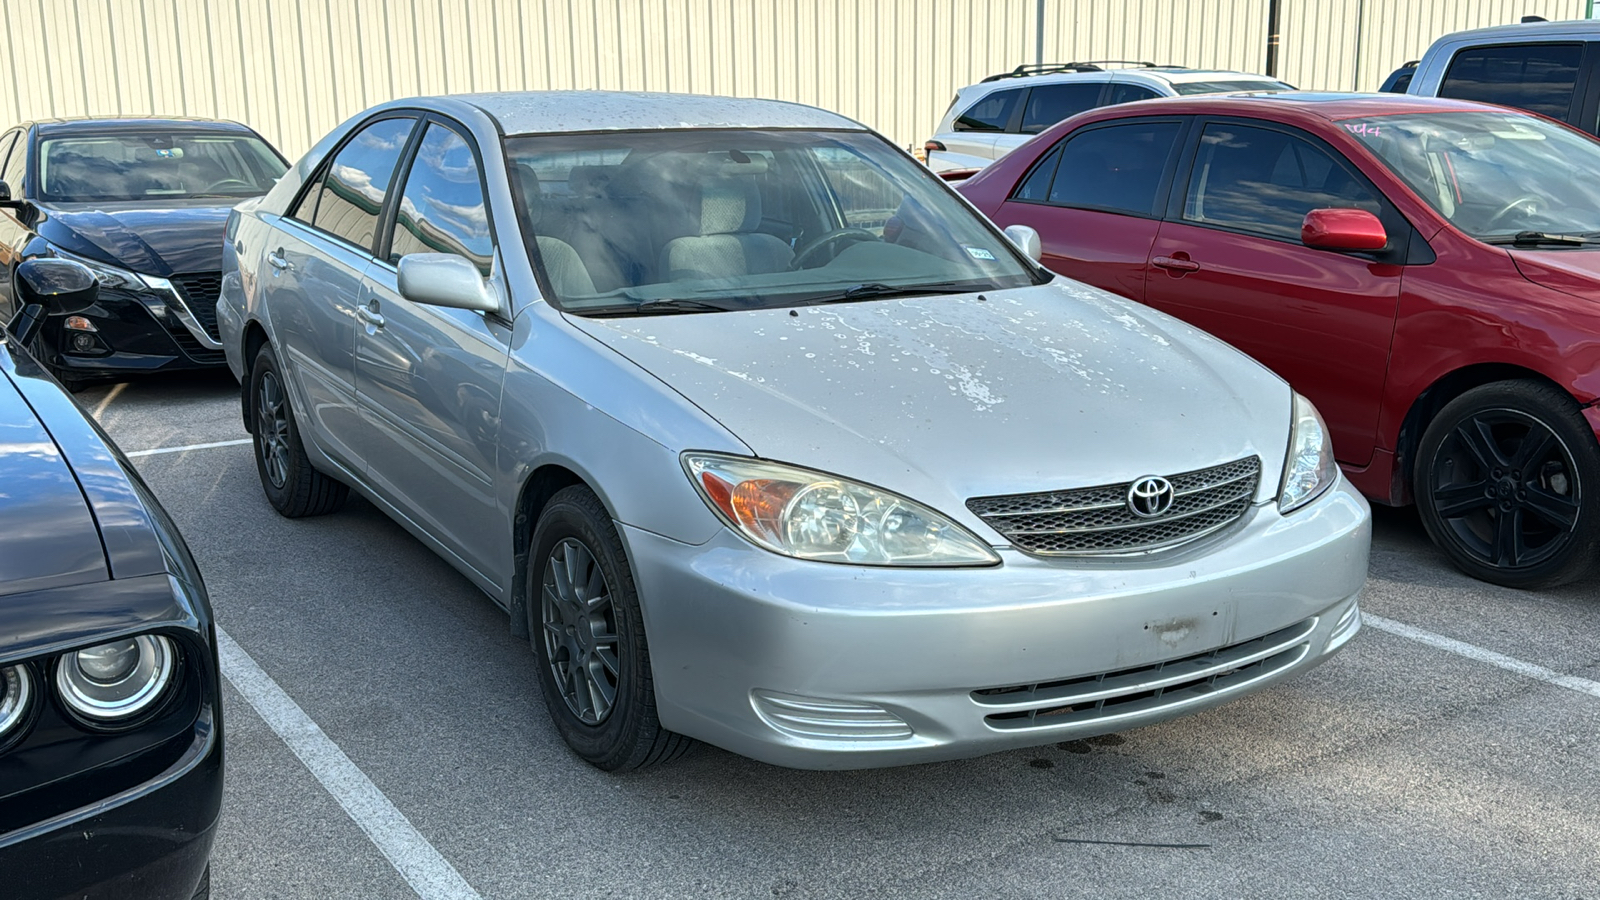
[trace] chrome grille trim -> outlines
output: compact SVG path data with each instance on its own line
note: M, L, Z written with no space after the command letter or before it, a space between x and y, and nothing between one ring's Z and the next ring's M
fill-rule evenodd
M985 724L1000 731L1111 721L1196 704L1224 694L1240 691L1299 663L1310 651L1309 639L1319 620L1313 617L1279 631L1208 652L1148 666L1052 682L987 689L971 692L972 700L985 710Z
M1260 459L1253 456L1220 465L1168 477L1174 488L1174 504L1166 514L1155 518L1138 518L1125 505L1130 482L1042 493L971 498L967 507L1023 552L1044 556L1125 555L1175 547L1223 529L1244 515L1252 504L1261 474Z

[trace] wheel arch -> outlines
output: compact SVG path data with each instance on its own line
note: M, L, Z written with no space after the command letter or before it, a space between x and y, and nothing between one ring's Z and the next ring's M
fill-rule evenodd
M251 397L249 388L253 363L261 347L270 342L265 328L257 321L253 319L246 323L242 339L243 355L243 373L240 380L241 388L241 413L247 433L255 434L255 429L251 412Z
M512 634L519 637L530 637L527 621L526 598L529 545L534 527L542 511L554 495L565 488L576 485L588 487L610 511L610 506L592 484L571 468L559 462L550 462L535 468L525 480L519 491L513 518L512 538L513 544L513 565L511 591L507 600Z
M1426 387L1414 398L1402 420L1395 445L1397 481L1399 496L1393 498L1399 506L1414 502L1413 475L1416 450L1430 422L1448 403L1468 391L1487 384L1503 381L1532 381L1550 385L1571 398L1572 391L1547 375L1522 365L1498 362L1485 362L1461 367L1442 375Z

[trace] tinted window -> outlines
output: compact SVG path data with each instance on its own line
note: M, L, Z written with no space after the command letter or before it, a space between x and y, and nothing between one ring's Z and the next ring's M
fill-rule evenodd
M15 195L20 197L22 190L22 184L25 175L28 145L26 133L22 133L0 172L0 180L6 181Z
M1004 130L1009 121L1023 91L1019 89L992 93L979 101L956 119L954 125L955 131L976 131L999 132Z
M1238 125L1214 123L1205 127L1190 181L1184 212L1186 220L1247 230L1298 242L1304 214L1319 208L1362 208L1379 215L1382 207L1370 188L1324 151L1305 140L1283 132Z
M1162 96L1155 91L1142 86L1123 83L1113 83L1110 88L1105 106L1154 98Z
M281 159L263 141L252 135L222 132L139 132L121 130L99 133L70 132L42 138L39 144L36 194L40 199L74 202L105 201L165 201L188 198L248 198L266 193L286 168Z
M1029 96L1021 124L1021 132L1026 133L1037 133L1071 116L1096 106L1104 82L1075 82L1063 84L1045 85L1033 88Z
M392 263L411 253L443 252L456 254L473 261L485 276L492 270L493 245L480 178L480 167L471 146L453 130L430 123L411 166L400 201L389 256Z
M1100 208L1146 215L1153 215L1160 180L1179 133L1179 124L1175 122L1142 122L1094 129L1068 137L1048 199L1051 204Z
M381 120L366 127L341 148L326 171L315 209L313 226L366 249L371 249L381 207L414 122L411 118Z
M1493 103L1521 108L1559 119L1567 118L1571 106L1581 53L1581 44L1522 45L1468 49L1456 55L1439 90L1440 96Z
M1037 165L1015 192L1012 199L1033 202L1044 202L1048 199L1049 190L1062 154L1062 148L1059 144Z

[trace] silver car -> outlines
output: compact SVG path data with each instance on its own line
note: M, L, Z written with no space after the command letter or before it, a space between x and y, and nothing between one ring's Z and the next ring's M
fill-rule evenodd
M1005 236L913 159L855 121L797 104L691 96L581 92L453 96L393 102L357 116L320 141L263 199L240 206L230 223L220 324L269 501L286 517L332 512L351 488L388 513L507 610L512 630L530 637L548 713L577 755L606 770L670 760L697 739L774 764L808 768L868 767L960 757L1125 729L1208 708L1282 680L1325 660L1356 633L1370 539L1369 508L1339 475L1317 412L1262 366L1180 321L1042 270L1016 242L1037 250L1037 235Z

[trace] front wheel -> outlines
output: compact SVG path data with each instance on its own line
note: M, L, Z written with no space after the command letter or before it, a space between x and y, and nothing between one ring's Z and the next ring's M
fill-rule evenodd
M1575 581L1593 567L1600 544L1600 446L1570 396L1552 386L1526 381L1507 381L1474 388L1447 404L1426 428L1418 452L1413 482L1422 521L1430 536L1462 571L1485 581L1520 589L1547 588Z
M588 488L577 484L557 492L542 511L532 538L529 557L527 613L540 684L548 711L564 741L582 758L604 771L630 770L669 761L685 753L693 741L662 728L657 717L649 654L635 587L620 538L605 507Z
M303 446L285 382L272 348L267 344L260 349L249 375L254 449L260 480L269 502L283 516L293 518L320 515L336 511L349 495L346 485L313 468Z

